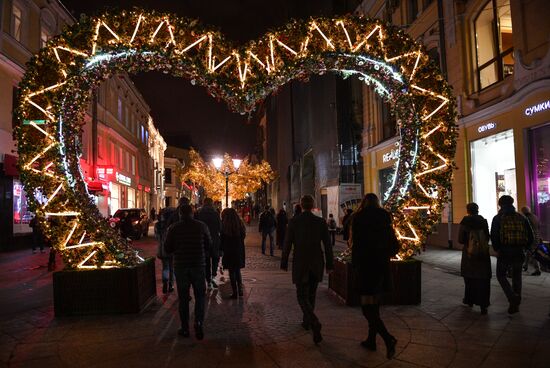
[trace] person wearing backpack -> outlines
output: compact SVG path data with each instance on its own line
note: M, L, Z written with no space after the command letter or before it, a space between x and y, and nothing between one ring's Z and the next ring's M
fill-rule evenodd
M487 309L490 304L490 280L492 276L491 263L489 251L489 230L487 220L478 214L480 209L476 203L470 203L466 206L468 215L463 218L460 224L458 237L459 243L463 244L461 264L461 274L464 279L465 289L463 303L470 306L476 305L480 306L482 315L487 314Z
M331 245L334 246L335 244L335 238L337 229L337 225L332 213L330 213L327 222L328 228L331 241Z
M524 216L517 212L513 205L514 199L508 195L503 195L498 202L500 209L497 215L493 218L490 235L493 248L497 253L497 268L496 272L497 278L509 302L508 314L513 314L519 312L519 306L521 302L522 274L522 268L525 256L524 251L533 241L534 237L531 227L528 221ZM512 286L507 279L506 273L510 267L512 275Z

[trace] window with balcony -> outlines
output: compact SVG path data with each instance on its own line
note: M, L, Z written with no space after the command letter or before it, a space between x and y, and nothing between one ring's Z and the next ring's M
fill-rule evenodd
M21 42L22 28L22 24L23 12L21 8L15 3L14 2L12 6L11 21L11 34L17 41Z
M475 36L477 79L478 89L481 90L489 86L502 80L513 73L514 66L513 51L512 26L512 21L510 5L510 0L489 0L475 18L474 24Z

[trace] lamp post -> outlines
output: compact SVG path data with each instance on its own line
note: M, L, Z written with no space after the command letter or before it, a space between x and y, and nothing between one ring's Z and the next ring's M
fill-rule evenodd
M225 177L225 186L226 208L229 207L228 198L229 200L229 190L228 192L229 176L232 174L236 173L238 170L242 161L243 160L237 159L232 159L233 163L233 167L235 168L235 171L230 171L226 166L224 169L223 173ZM217 157L212 159L213 164L215 168L220 172L223 164L223 158L222 158Z

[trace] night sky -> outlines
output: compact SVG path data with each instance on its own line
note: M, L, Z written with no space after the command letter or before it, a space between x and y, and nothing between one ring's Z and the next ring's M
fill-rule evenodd
M219 102L209 96L203 87L192 86L188 80L174 77L156 72L146 72L131 77L151 108L151 114L168 144L183 147L192 146L206 154L220 154L224 152L242 156L253 152L256 144L256 119L229 112L224 102ZM139 0L135 1L123 0L61 0L77 19L82 12L91 15L100 13L107 7L129 8L136 6L179 14L200 19L202 23L217 26L228 38L236 43L242 43L260 36L268 30L285 24L290 17L304 18L313 15L325 15L332 12L331 0L295 0L273 1L249 0Z

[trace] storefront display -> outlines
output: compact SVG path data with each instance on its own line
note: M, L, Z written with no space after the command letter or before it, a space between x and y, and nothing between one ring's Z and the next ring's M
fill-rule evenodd
M22 233L26 233L31 232L31 228L28 225L33 216L28 207L26 194L24 190L23 185L18 179L14 179L13 182L13 234Z
M516 173L515 154L513 130L511 129L470 142L473 198L473 201L479 205L480 214L490 221L498 213L498 199L503 195L511 195L517 204L517 190Z
M542 238L547 241L550 239L550 123L541 127L535 128L530 131L531 162L531 170L533 199L534 205L533 212L539 218L540 226L540 233Z

